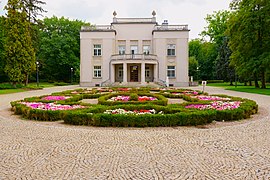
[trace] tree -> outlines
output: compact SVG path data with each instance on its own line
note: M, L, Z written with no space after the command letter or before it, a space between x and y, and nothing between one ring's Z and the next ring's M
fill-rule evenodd
M70 20L63 17L59 18L55 17L49 18L45 18L43 21L44 26L41 30L40 35L40 49L38 57L43 67L41 71L41 76L46 79L52 81L63 81L67 82L71 80L70 79L71 67L75 70L75 74L74 78L79 78L80 56L80 35L79 33L81 26L88 24L78 20Z
M10 80L15 86L17 82L21 83L23 81L28 82L27 78L30 73L35 70L35 53L32 44L31 34L29 30L30 30L30 24L27 19L27 14L25 10L21 1L19 0L9 0L5 8L7 11L7 16L5 20L5 38L6 36L4 47L4 51L5 67L4 69Z
M229 44L232 51L232 57L231 55L232 62L230 63L236 66L237 73L243 76L247 74L252 74L254 77L256 87L259 87L258 81L260 77L261 83L261 88L266 88L266 73L269 69L270 61L270 30L270 0L234 0L231 4L231 9L234 11L231 16L228 23L228 30L227 32L230 37Z
M199 78L197 77L198 75L197 66L198 68L198 62L194 56L190 57L189 58L189 76L192 76L197 79Z
M0 82L4 82L8 80L8 79L4 71L4 65L5 67L4 60L4 44L5 40L4 31L4 24L5 18L4 16L0 16Z
M196 69L196 70L198 74L198 78L204 80L209 80L214 79L215 75L214 68L214 63L217 56L217 54L215 44L198 39L196 39L189 42L189 57L194 57L198 62L198 69Z
M230 16L230 12L228 11L217 11L210 15L208 15L205 19L208 24L208 26L204 28L206 29L200 34L204 37L209 37L211 42L215 44L218 55L216 59L215 60L215 64L216 78L218 79L222 79L225 81L230 81L232 85L232 82L234 74L234 67L230 66L230 61L231 51L228 45L228 40L229 38L225 33L227 29L228 21Z

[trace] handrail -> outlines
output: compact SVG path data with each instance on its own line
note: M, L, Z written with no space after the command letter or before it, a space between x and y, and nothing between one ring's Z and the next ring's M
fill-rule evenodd
M123 60L123 59L127 60L131 59L131 60L135 59L150 60L157 60L157 55L151 54L116 54L111 56L111 60Z
M160 31L167 30L179 30L183 31L184 30L188 30L188 25L158 25L156 26L155 26L154 30L158 30L156 31L162 30Z
M155 82L163 87L167 87L166 83L167 82L158 78L155 78Z
M83 26L81 27L81 31L91 31L98 30L105 31L109 31L113 30L113 29L111 25L96 25L94 26Z

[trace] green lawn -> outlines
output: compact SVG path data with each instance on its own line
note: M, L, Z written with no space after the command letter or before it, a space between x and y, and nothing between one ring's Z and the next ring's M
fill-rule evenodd
M8 94L22 92L30 90L38 89L37 84L38 83L29 83L27 87L25 87L14 89L0 89L0 94ZM39 88L46 88L56 86L52 83L43 82L39 84Z
M8 94L22 92L27 91L24 89L8 89L2 90L1 88L0 93L1 94Z
M229 83L213 83L211 84L207 84L207 86L220 87L224 88L225 90L229 90L241 92L252 93L257 94L270 95L270 85L267 86L267 89L262 89L256 88L253 86L244 86L243 83L237 83L237 87L233 86L230 86Z

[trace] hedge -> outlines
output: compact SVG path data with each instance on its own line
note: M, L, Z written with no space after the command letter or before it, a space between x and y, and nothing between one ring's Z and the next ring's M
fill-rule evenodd
M108 95L102 96L98 99L98 103L104 105L110 106L114 105L127 104L150 104L148 103L154 104L166 106L168 101L164 96L158 94L144 93L138 93L138 96L150 96L155 97L159 100L151 101L124 101L126 102L120 101L109 101L107 100L113 97L120 96L128 96L131 94L129 93L113 93Z
M231 98L231 101L241 101L240 107L232 110L210 110L188 109L184 107L191 104L209 104L210 101L201 101L196 98L192 98L186 95L180 95L188 102L180 104L173 104L167 105L167 99L163 96L159 94L155 94L145 93L146 89L143 92L135 93L136 89L134 89L132 93L111 93L99 94L83 93L83 92L75 95L68 91L62 92L57 95L65 95L70 94L71 98L61 101L57 101L57 103L64 104L81 104L79 101L83 99L87 99L98 98L100 104L96 105L90 105L84 109L67 110L63 111L58 110L56 111L48 110L48 111L30 108L23 104L20 104L21 101L17 101L11 102L12 110L17 114L21 114L24 118L42 121L51 121L64 120L64 123L76 125L99 126L106 127L110 126L115 127L138 127L179 126L193 126L211 123L213 120L218 121L228 121L245 119L258 112L258 106L255 101L234 97L223 95L214 95L217 96ZM159 99L155 101L141 102L137 101L121 102L116 102L106 101L110 98L119 95L130 95L135 101L140 96L151 96ZM149 110L154 109L158 112L163 112L163 114L146 114L142 115L126 114L104 114L106 110L120 109L118 108L129 111L140 110ZM52 102L41 100L43 96L39 97L25 98L24 101L37 102ZM177 90L171 90L175 92Z

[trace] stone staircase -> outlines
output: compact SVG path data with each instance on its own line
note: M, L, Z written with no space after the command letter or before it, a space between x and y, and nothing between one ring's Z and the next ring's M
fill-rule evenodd
M114 87L120 86L119 87L123 86L124 87L149 87L156 88L161 87L160 85L154 82L145 83L143 84L140 82L132 82L122 83L116 82L110 85Z

